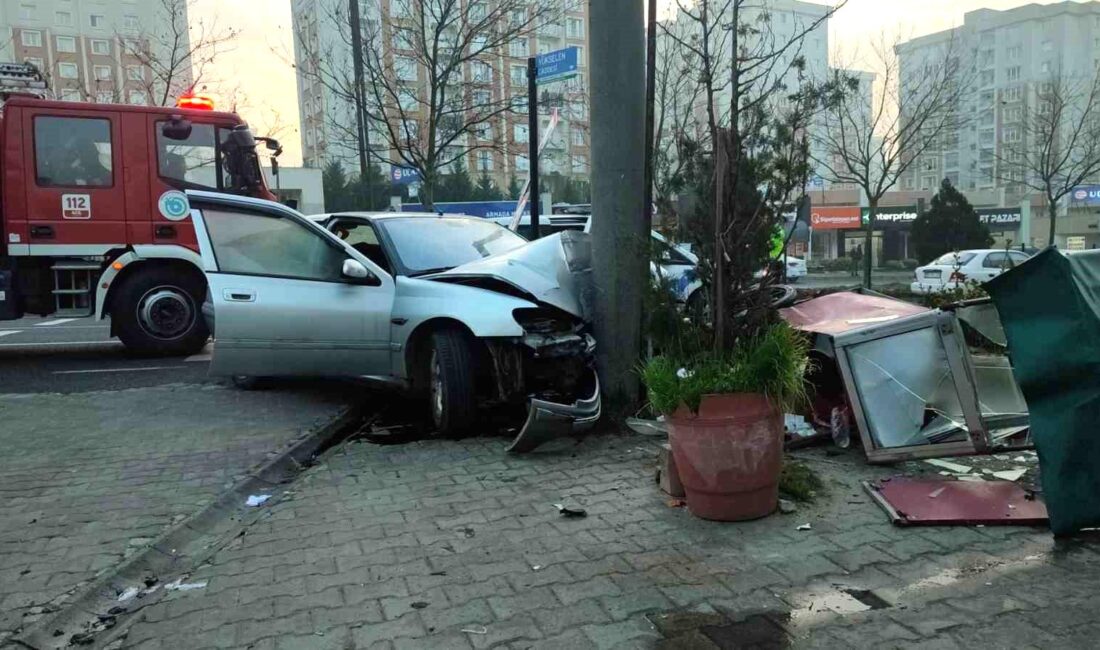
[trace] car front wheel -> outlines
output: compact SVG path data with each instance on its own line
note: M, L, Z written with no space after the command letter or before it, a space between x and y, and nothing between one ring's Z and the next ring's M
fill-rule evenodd
M432 336L432 347L428 360L429 402L433 423L439 435L451 437L466 434L472 427L476 418L476 401L473 364L474 360L469 339L463 332L452 329L436 331Z

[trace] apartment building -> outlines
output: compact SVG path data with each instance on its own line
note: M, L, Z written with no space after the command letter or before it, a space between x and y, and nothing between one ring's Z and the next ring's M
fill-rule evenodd
M945 56L958 58L960 75L969 85L957 108L958 124L920 157L901 180L901 190L934 190L945 177L964 191L1006 188L1012 196L1024 193L1011 160L1013 150L1028 146L1024 118L1039 106L1044 89L1057 74L1068 80L1091 81L1100 66L1100 2L1065 2L1043 5L1031 4L1003 11L983 9L966 13L962 26L913 39L896 47L902 80L923 74L926 65L938 66ZM900 110L905 114L906 102L903 94Z
M576 0L558 0L553 20L542 21L534 31L463 67L463 88L470 91L469 106L513 100L514 110L490 118L456 143L456 151L472 149L461 159L472 177L487 173L501 189L515 176L521 183L529 172L526 58L566 47L579 47L581 73L571 80L540 87L541 132L545 133L553 111L557 110L559 121L540 159L542 175L554 174L587 179L589 171L588 62L587 4ZM345 0L292 0L303 160L306 166L320 167L330 161L340 161L353 175L358 170L357 127L349 90L353 63ZM412 58L401 53L409 48L391 28L395 11L409 7L408 0L360 0L360 17L364 34L380 34L387 40L381 48L403 86L402 107L409 119L398 125L391 113L386 113L389 124L371 123L367 130L368 144L374 158L401 164L389 145L392 139L385 131L392 127L416 137L427 130L416 104L426 101L425 73ZM372 92L368 89L368 111L378 110L371 104ZM531 2L531 11L547 2Z
M0 0L0 61L34 63L48 80L51 97L64 100L109 103L148 104L157 100L157 88L147 58L132 56L133 52L152 52L154 57L160 40L152 35L163 29L166 20L174 19L186 26L186 0ZM176 80L182 89L190 86L189 71L182 71ZM166 16L168 3L178 2L171 18Z

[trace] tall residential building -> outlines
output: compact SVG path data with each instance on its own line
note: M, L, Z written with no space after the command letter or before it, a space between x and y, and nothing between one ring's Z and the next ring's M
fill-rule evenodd
M1011 160L1013 150L1027 145L1024 118L1039 106L1044 87L1057 75L1068 80L1091 80L1100 66L1100 2L1066 2L1045 5L1031 4L1004 11L983 9L966 13L961 27L913 39L896 47L902 81L923 74L925 65L938 65L946 55L960 59L960 72L970 85L958 107L958 128L954 128L915 162L901 182L901 190L934 190L945 177L962 190L1006 189L1010 194L1021 190ZM903 96L900 109L904 117L907 105Z
M0 0L0 61L33 63L48 81L51 98L108 103L146 104L158 101L161 89L148 64L150 59L167 61L169 54L158 51L164 43L163 35L175 25L182 39L182 49L187 49L187 25L186 0ZM181 66L171 85L185 89L190 86L191 71Z
M467 65L461 73L465 88L471 91L470 107L482 96L493 102L516 98L516 111L494 116L466 137L495 144L482 148L466 141L471 150L463 157L466 168L475 179L485 171L502 190L514 176L522 183L529 171L526 102L526 59L531 56L572 46L579 48L580 74L570 81L540 87L541 132L545 132L552 110L557 108L560 120L540 159L542 175L559 173L566 177L587 179L589 171L588 66L587 4L576 0L531 1L530 8L551 6L559 10L555 17L532 32ZM353 175L358 173L357 129L350 91L352 59L345 0L291 0L304 165L318 168L335 159ZM383 18L392 23L391 0L359 0L361 20L365 34L379 34L394 41L385 43L382 49L392 61L394 72L408 90L408 114L416 120L416 104L426 99L425 73L411 59L401 56L402 42L388 27L378 28ZM401 164L380 124L374 122L366 132L374 164L382 160ZM417 134L426 132L426 125L420 123L390 126ZM372 93L368 88L368 111Z

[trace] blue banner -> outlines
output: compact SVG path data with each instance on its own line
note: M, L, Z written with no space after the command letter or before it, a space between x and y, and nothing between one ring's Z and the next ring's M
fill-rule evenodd
M419 172L416 168L404 166L391 165L391 180L394 184L401 185L408 185L420 182L421 178Z
M1100 185L1084 185L1075 187L1070 196L1071 204L1082 206L1095 206L1100 205Z
M482 202L436 202L434 212L439 212L451 214L462 214L490 218L509 217L513 215L517 205L517 201L484 201ZM402 212L424 212L425 210L422 204L402 204ZM522 214L530 214L529 203Z

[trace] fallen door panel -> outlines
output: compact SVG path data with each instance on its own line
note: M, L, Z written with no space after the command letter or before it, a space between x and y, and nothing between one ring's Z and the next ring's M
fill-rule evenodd
M1040 525L1048 523L1047 509L1043 502L1014 482L1004 481L955 481L939 479L924 479L905 477L895 477L880 480L864 482L865 489L887 513L895 524L901 526L942 525Z

